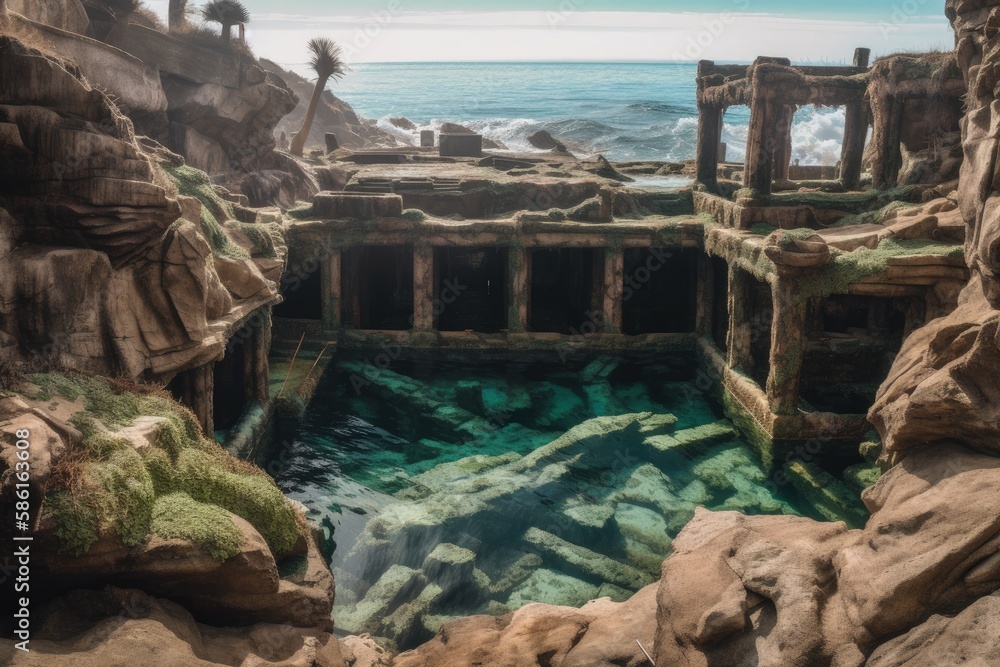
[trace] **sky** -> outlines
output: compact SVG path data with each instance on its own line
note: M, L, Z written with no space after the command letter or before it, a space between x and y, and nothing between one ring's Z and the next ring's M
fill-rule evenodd
M850 62L855 46L869 47L875 57L893 52L953 48L953 35L944 14L944 0L594 0L489 0L478 2L451 2L432 0L243 0L253 16L247 27L248 40L257 54L300 71L307 60L305 44L311 37L326 36L344 46L347 62L510 61L693 61L705 59L727 62L751 61L757 55L786 56L797 62L840 64ZM167 0L151 0L146 4L165 18ZM201 0L189 0L195 8Z

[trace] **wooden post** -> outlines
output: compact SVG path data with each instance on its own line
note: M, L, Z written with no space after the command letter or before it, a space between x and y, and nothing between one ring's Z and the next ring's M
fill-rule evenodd
M340 248L332 248L326 261L321 265L322 305L322 319L324 328L328 331L335 331L340 328L341 322L342 276L342 252Z
M868 128L868 113L866 105L862 102L858 102L847 105L846 110L844 137L842 151L840 180L845 189L855 189L859 186L861 177L865 145Z
M527 331L530 302L531 250L522 246L515 246L508 250L508 295L507 328L509 333L523 333Z
M602 309L604 317L604 326L607 333L622 333L623 325L624 258L624 249L620 247L609 248L604 249L603 294L603 300Z
M797 413L799 408L799 393L804 347L806 340L805 324L806 318L806 302L799 294L795 286L796 282L793 278L779 276L772 285L774 316L771 334L770 371L767 383L767 396L772 412L781 415L792 415Z
M413 270L414 274L414 319L413 330L417 332L430 332L434 330L435 326L434 306L435 300L434 247L426 245L414 246Z

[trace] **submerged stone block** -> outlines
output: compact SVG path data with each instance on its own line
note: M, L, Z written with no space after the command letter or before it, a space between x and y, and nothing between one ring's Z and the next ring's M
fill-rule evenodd
M358 603L341 611L337 618L342 626L351 628L358 632L368 631L380 634L381 622L400 606L415 599L428 583L420 571L400 565L391 565Z
M837 479L814 464L802 461L793 461L785 465L784 469L792 484L815 511L830 521L843 521L852 527L863 527L870 516L861 506L859 495Z
M534 571L530 577L510 595L506 606L512 609L517 609L531 603L542 603L573 607L579 607L598 597L599 588L585 581L557 571L542 568Z
M555 535L537 528L530 528L524 535L525 541L535 546L545 555L563 564L565 569L577 570L602 582L609 582L627 588L636 590L653 582L656 578L631 566L581 546L570 543Z

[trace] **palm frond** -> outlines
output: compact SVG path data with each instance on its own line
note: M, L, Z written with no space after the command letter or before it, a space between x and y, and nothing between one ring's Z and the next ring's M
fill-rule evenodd
M339 79L349 70L342 58L343 48L328 38L321 37L310 39L308 47L312 54L310 65L318 77Z
M238 23L248 23L250 20L250 15L247 9L242 3L237 0L213 0L201 8L201 17L206 21L220 23L226 25L232 25Z

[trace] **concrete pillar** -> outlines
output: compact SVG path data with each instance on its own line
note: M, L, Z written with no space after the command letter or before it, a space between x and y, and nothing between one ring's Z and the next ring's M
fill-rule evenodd
M712 318L713 314L714 276L710 256L700 252L697 261L696 313L695 333L700 337L708 335L712 332L713 324Z
M780 181L788 180L792 153L792 142L791 133L795 110L793 105L782 105L778 113L778 123L774 129L773 140L774 151L773 168L774 179Z
M871 49L862 47L860 47L855 50L853 63L854 67L868 68L871 53Z
M868 111L865 102L857 102L846 106L845 130L842 151L840 180L845 189L854 189L859 186L863 164L864 151L868 128Z
M771 194L776 148L779 143L779 124L785 105L769 99L763 91L756 91L751 110L746 162L744 172L744 187L754 189L759 197L765 197ZM780 142L785 141L782 136Z
M171 387L175 396L180 403L190 409L206 435L210 438L214 432L214 363L210 362L201 366L181 372L172 382Z
M321 264L322 306L322 318L324 329L334 332L340 328L341 321L342 277L342 252L340 248L332 248L325 262Z
M724 109L716 106L699 106L699 119L696 160L697 164L697 180L712 191L716 189L723 123Z
M752 323L754 315L752 311L751 284L752 276L739 269L729 266L729 311L730 315L729 330L727 334L727 362L729 367L733 369L742 368L747 370L752 368L752 361L751 346L753 331Z
M271 346L272 332L271 307L265 307L256 312L248 324L250 335L244 337L243 348L244 361L245 395L246 403L256 402L263 405L269 400L269 354Z
M523 333L527 331L530 306L531 261L531 249L516 245L508 250L508 292L507 299L508 303L507 324L506 329L511 333Z
M413 329L417 332L429 332L434 330L435 326L434 308L435 296L434 247L426 245L414 246L414 258L413 262L414 278L414 320Z
M607 333L621 333L623 328L623 301L624 279L624 249L620 247L604 249L603 292L603 299L602 310L604 317L604 326Z
M901 131L903 120L904 100L896 96L892 96L877 108L873 120L873 133L872 140L875 150L872 166L873 186L878 189L888 189L896 186L902 164L901 145Z
M772 412L781 415L792 415L797 413L799 408L799 390L805 341L806 303L796 288L796 281L793 277L779 277L772 285L774 316L771 334L770 369L766 390L768 399Z

